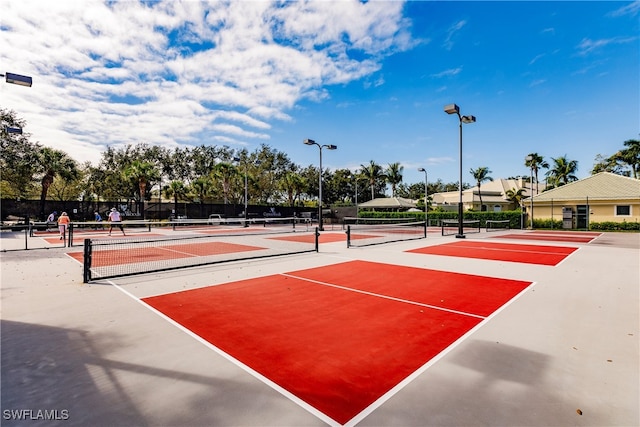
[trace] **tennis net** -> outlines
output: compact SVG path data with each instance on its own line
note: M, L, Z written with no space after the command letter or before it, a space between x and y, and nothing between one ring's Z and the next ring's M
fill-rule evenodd
M235 261L287 255L318 251L318 230L288 232L267 229L261 233L251 232L233 232L210 235L183 235L158 238L120 238L116 240L104 239L85 239L83 257L83 281L87 283L93 280L118 277Z
M485 222L487 232L505 230L510 230L511 228L510 224L510 220L486 220L486 224Z
M395 222L389 223L381 223L378 219L377 223L360 222L352 224L347 224L347 247L360 247L386 243L425 238L427 237L427 232L426 221L416 221L400 223Z
M158 236L167 232L175 234L219 234L240 232L261 234L266 231L273 232L311 231L313 227L312 223L301 218L288 217L284 218L278 217L276 218L257 218L253 219L235 218L203 219L178 219L167 221L128 220L120 223L100 222L71 222L69 229L69 246L76 246L83 243L86 238L96 239L107 236L110 232L117 236L125 234L130 237Z
M444 236L456 234L456 236L459 232L459 222L457 219L453 219L449 220L445 219L441 221L441 235ZM462 234L476 233L480 233L481 229L479 220L463 220Z

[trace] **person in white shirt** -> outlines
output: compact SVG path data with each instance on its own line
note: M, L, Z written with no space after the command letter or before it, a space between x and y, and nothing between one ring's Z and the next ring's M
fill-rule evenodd
M114 226L114 225L118 227L119 227L123 234L123 235L127 235L125 233L122 225L120 213L118 212L116 208L112 208L110 212L108 218L109 223L110 221L109 235L109 237Z

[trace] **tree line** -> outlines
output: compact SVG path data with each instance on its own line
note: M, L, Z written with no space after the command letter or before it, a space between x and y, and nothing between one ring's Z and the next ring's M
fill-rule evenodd
M264 144L252 151L213 145L167 148L145 143L132 144L121 147L107 147L96 166L88 162L80 164L63 151L32 142L28 133L17 134L8 132L7 127L25 128L26 122L13 111L0 109L2 124L0 146L0 192L3 198L40 199L40 212L44 216L45 200L122 201L134 200L139 203L162 198L172 200L176 203L186 201L193 203L243 203L246 194L248 204L265 205L316 206L319 194L317 165L300 166L294 163L287 154ZM424 200L424 182L409 184L403 182L403 166L399 163L390 163L385 167L371 161L364 164L355 172L348 169L322 170L323 204L354 204L356 192L359 203L384 196L389 185L393 196ZM569 160L566 156L552 159L552 168L539 154L533 153L531 161L524 164L534 170L537 182L539 169L548 168L547 183L553 185L561 185L576 179L577 162ZM636 178L640 167L640 141L631 140L624 143L626 148L596 165L594 173L604 170L624 174L626 164ZM444 183L439 179L428 183L428 194L458 190L458 182ZM469 171L478 186L491 179L489 167L482 167Z

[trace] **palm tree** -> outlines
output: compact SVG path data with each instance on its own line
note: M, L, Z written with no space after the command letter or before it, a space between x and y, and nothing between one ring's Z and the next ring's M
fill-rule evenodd
M617 160L628 165L632 172L633 178L637 179L640 172L640 140L628 140L623 143L627 148L620 151L615 155L616 159Z
M49 188L57 176L61 177L66 180L77 178L79 173L76 162L63 151L53 149L48 147L43 147L38 154L38 164L42 174L41 184L42 186L40 201L40 215L45 216L45 202Z
M164 188L165 196L169 198L173 198L174 202L174 215L178 216L177 215L178 211L178 201L185 198L188 194L188 190L184 183L178 180L173 180Z
M372 159L368 165L361 165L361 169L360 174L361 175L368 180L371 192L371 199L374 200L374 192L375 186L381 181L385 181L386 177L380 165L376 164Z
M401 164L397 162L395 163L389 164L385 174L387 182L391 185L392 191L392 197L396 197L396 186L402 182L403 178L403 166L399 165Z
M492 172L486 167L480 167L475 170L470 168L470 172L476 181L478 188L478 192L480 200L481 211L487 210L486 209L483 204L482 200L481 183L487 181L493 181L493 178L488 175Z
M560 186L576 180L578 179L575 173L578 168L578 162L574 160L569 160L566 155L558 158L552 158L554 163L552 168L547 173L547 175L554 186Z
M159 179L160 175L155 165L149 162L143 162L138 160L134 160L126 168L123 173L126 179L130 180L133 182L137 183L139 195L139 210L144 220L144 201L146 197L146 188L149 183Z
M507 199L513 203L519 205L517 206L521 206L522 201L524 197L524 195L525 189L523 188L516 190L514 187L506 192Z
M525 157L525 165L532 170L534 175L536 184L538 183L538 172L540 168L549 169L549 164L544 159L544 158L537 153L531 153ZM536 185L536 195L538 192L538 185ZM533 183L531 183L532 188L533 190Z

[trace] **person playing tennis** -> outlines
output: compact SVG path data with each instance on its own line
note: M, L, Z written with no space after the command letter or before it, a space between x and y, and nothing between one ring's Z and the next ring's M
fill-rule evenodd
M60 240L64 240L66 231L68 226L70 222L70 219L66 212L62 212L60 216L57 221L59 229L60 235Z
M123 234L123 235L127 236L126 235L123 228L121 220L121 216L120 214L115 207L113 208L112 208L108 216L108 220L110 223L109 234L107 235L111 236L111 232L114 226L114 225L118 227L119 227Z

